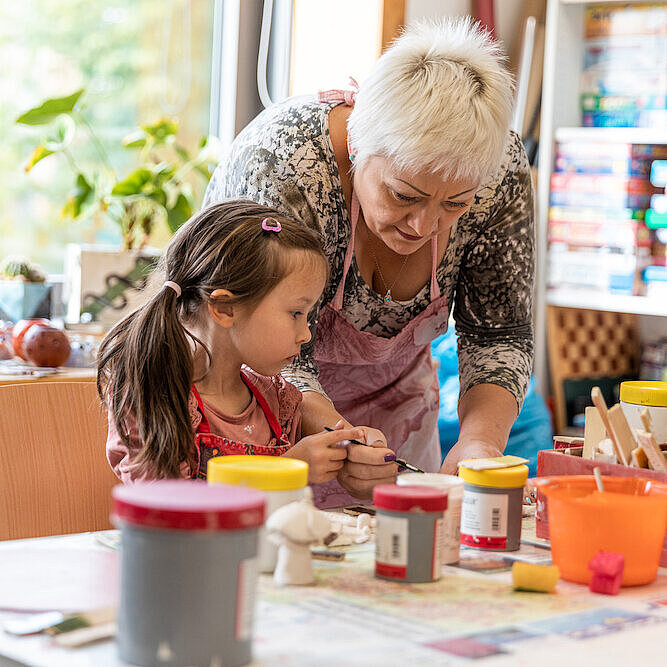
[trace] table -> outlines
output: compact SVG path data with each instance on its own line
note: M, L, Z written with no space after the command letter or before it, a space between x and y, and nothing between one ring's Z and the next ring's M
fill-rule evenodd
M52 382L67 381L65 382L80 381L95 382L96 378L96 368L73 368L63 367L58 369L55 373L51 371L43 371L36 367L32 368L30 374L2 372L10 367L0 363L0 386L11 384L17 384L37 382Z
M398 584L373 578L373 545L350 547L343 562L314 561L317 586L276 588L270 576L260 576L255 622L254 645L254 667L281 665L425 665L471 665L470 659L453 654L456 650L491 655L473 661L486 667L529 665L568 667L579 665L656 665L664 658L667 615L667 570L661 570L654 585L625 590L617 597L590 594L588 588L560 581L555 595L512 592L509 571L485 574L454 567L444 567L442 580L433 584ZM112 639L72 651L53 646L47 636L15 637L0 631L0 665L18 663L51 667L120 666ZM41 549L80 550L82 554L110 553L93 533L0 543L0 564L12 549L37 551ZM548 558L550 552L524 543L517 557L539 563ZM18 614L0 610L0 622Z

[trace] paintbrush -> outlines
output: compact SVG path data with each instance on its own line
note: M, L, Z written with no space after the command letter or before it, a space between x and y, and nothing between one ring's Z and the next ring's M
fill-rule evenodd
M398 466L410 471L418 473L423 473L424 471L408 463L404 459L396 458L395 462ZM366 443L354 439L350 439L349 442L353 444L370 447L371 446ZM333 432L335 429L325 426L324 429L329 432Z

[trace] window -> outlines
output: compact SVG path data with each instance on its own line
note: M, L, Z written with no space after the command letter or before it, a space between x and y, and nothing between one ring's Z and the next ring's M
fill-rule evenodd
M0 259L7 254L24 254L50 272L62 272L64 245L69 242L120 243L119 227L102 216L74 221L61 218L61 210L74 183L74 174L61 154L42 161L28 174L22 169L46 128L15 125L15 119L24 111L40 104L45 98L62 97L84 88L82 113L100 138L100 146L82 135L71 149L82 166L102 172L108 162L119 177L136 167L137 153L123 148L121 139L141 124L152 124L162 118L177 118L180 124L179 143L194 150L200 137L209 134L209 118L214 0L110 0L104 3L87 0L25 0L0 4L0 58L4 64L0 87L0 124L3 138L0 147ZM193 178L196 202L200 203L205 183Z
M384 2L380 0L339 0L335 3L314 2L310 0L294 0L291 89L291 95L311 94L323 89L347 87L348 77L353 76L360 84L369 73L381 51Z

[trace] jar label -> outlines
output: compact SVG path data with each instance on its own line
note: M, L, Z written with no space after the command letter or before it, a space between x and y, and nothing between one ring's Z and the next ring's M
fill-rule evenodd
M478 548L503 549L507 548L508 506L508 495L502 494L481 493L465 490L463 498L461 520L461 544Z
M442 564L449 564L459 562L459 550L461 539L460 531L461 519L461 503L459 502L447 508L444 513L444 517L442 533L442 545L441 550Z
M249 558L240 561L238 568L237 577L236 616L235 617L235 637L237 641L246 641L251 639L252 633L253 620L256 585L258 576L257 571L257 558Z
M445 528L445 522L444 517L437 519L434 523L434 533L432 561L432 579L437 580L440 578L443 561L448 537Z
M376 575L397 579L405 579L407 575L408 529L408 518L394 517L378 514L376 529L376 558L375 571Z

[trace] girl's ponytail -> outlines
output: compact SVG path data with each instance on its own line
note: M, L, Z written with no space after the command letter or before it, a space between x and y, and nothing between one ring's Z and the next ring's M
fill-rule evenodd
M177 303L178 295L172 288L163 287L149 302L129 315L114 327L105 338L98 353L98 392L112 414L118 432L126 445L130 445L127 435L126 416L131 415L135 418L142 447L135 461L158 478L180 476L181 463L185 462L190 466L194 466L193 432L188 404L193 377L193 365L192 350L185 330L179 319Z

